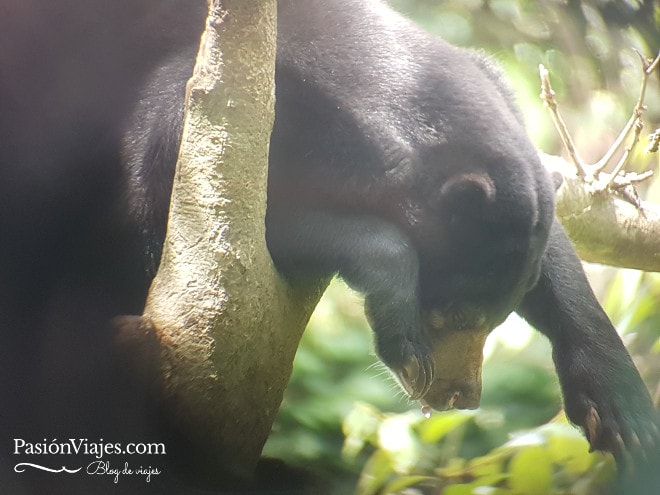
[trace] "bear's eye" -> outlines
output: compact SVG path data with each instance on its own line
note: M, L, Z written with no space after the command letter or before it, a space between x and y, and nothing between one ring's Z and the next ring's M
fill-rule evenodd
M438 310L434 310L430 312L427 323L432 329L437 331L443 329L446 323L446 319L442 312Z

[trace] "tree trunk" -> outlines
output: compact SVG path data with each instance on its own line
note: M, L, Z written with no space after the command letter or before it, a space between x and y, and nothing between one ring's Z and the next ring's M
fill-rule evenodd
M167 233L160 267L152 285L143 315L152 325L160 344L161 411L176 446L175 461L190 477L209 486L223 486L252 476L282 399L300 337L321 292L320 288L291 288L278 277L265 244L265 222L268 146L274 113L274 70L276 43L276 0L210 0L210 12L193 76L187 86L187 112L171 201Z

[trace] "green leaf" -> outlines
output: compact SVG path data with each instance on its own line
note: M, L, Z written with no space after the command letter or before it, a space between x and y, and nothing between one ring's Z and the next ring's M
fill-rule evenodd
M479 495L485 494L486 492L490 494L491 492L483 489L494 487L502 482L507 479L509 475L505 473L495 473L483 476L476 479L474 484L480 488Z
M457 484L446 487L442 492L442 495L473 495L474 485L470 484Z
M454 479L463 477L467 472L465 459L459 458L452 458L443 466L436 468L435 471L438 475L446 479Z
M403 414L388 417L381 423L378 432L378 444L380 448L389 453L392 460L392 464L395 471L400 474L409 474L418 462L422 454L421 444L415 436L411 427L412 423L418 419L413 414Z
M343 455L349 458L354 458L363 448L365 443L376 443L376 438L379 426L382 419L382 414L374 407L358 401L343 421L342 427L345 439L342 451Z
M384 494L395 494L409 487L425 482L435 485L438 483L438 479L433 477L417 475L418 476L406 476L400 477L396 479L387 485L383 491Z
M568 474L575 475L579 475L589 470L593 461L593 457L589 452L589 445L585 438L573 427L567 424L553 423L542 426L543 431L547 437L547 451L552 462L562 465Z
M389 478L393 473L392 465L389 455L384 451L378 449L367 462L361 474L356 487L355 495L376 495Z
M431 417L420 422L419 425L420 436L421 440L427 443L434 443L440 440L448 433L460 427L472 419L475 415L475 411L455 410L441 413L434 413Z
M472 483L470 484L457 484L446 487L442 492L442 495L511 495L512 492L506 489L493 487L482 486L476 483Z
M485 456L474 458L469 463L469 470L472 475L476 477L487 476L495 474L501 474L503 471L503 455L491 454Z
M509 484L514 493L522 495L545 495L551 493L552 483L552 468L550 456L545 448L538 446L529 446L516 454L513 458L510 464L510 477Z

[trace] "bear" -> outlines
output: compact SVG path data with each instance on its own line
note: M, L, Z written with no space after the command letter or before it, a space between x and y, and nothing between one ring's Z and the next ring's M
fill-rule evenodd
M593 294L577 256L554 214L554 185L525 132L523 120L512 95L495 66L480 54L452 46L426 33L380 1L282 0L279 5L275 119L269 156L267 244L277 267L286 277L339 275L348 285L365 296L365 312L374 333L376 351L409 396L425 409L477 408L481 391L481 354L486 335L515 311L550 339L568 418L582 427L593 449L619 453L641 441L652 450L657 436L651 399L618 335ZM168 190L162 190L162 182L172 182L183 117L180 101L192 69L191 55L173 56L143 93L132 127L125 160L148 265L155 269L165 231Z
M270 145L266 242L277 268L285 278L339 276L365 297L365 311L375 336L376 351L409 396L425 409L476 408L480 399L482 346L488 333L514 311L550 339L568 418L583 429L593 449L612 451L620 460L628 450L641 456L654 453L660 441L651 399L620 338L593 294L577 256L554 215L554 187L524 129L522 117L498 69L481 54L453 46L429 34L378 0L279 0L275 122ZM93 431L100 418L121 425L128 440L145 428L141 399L112 357L111 331L78 332L99 326L117 314L139 314L160 258L182 125L186 81L191 74L206 9L205 1L90 3L81 9L66 1L53 4L25 0L0 21L0 66L13 76L0 79L0 127L4 142L0 150L0 321L5 342L0 366L3 396L15 397L7 411L12 436L21 436L19 425L77 424L78 431ZM95 397L113 396L120 389L126 400L94 401L84 396L94 374ZM91 18L97 34L82 45ZM66 77L54 70L67 59ZM137 411L128 416L127 403Z

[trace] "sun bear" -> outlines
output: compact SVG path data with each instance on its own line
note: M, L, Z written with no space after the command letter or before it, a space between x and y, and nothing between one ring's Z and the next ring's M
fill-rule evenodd
M275 123L271 139L266 242L277 266L286 276L337 274L365 297L365 311L374 333L377 355L391 369L406 392L424 406L437 409L478 407L481 388L481 352L486 335L514 310L550 339L569 418L583 427L593 448L617 452L637 438L653 435L651 400L619 337L591 291L579 261L554 215L554 185L526 134L520 112L496 68L480 54L454 47L428 34L378 1L279 1ZM149 264L158 259L165 228L168 191L161 183L171 181L181 127L184 85L192 70L191 55L170 58L146 88L131 129L127 164Z
M480 54L453 46L429 34L378 0L279 0L275 122L271 140L266 224L268 249L284 277L325 277L336 273L365 297L365 311L375 336L376 351L408 394L426 409L477 408L481 390L481 351L487 334L515 311L550 339L568 418L582 427L593 448L621 454L624 450L652 452L660 441L651 399L621 340L593 294L578 259L554 215L554 186L524 128L522 117L498 70ZM9 342L2 354L3 395L17 398L10 412L11 424L73 420L79 412L66 407L82 400L78 392L50 389L55 380L71 378L76 370L95 370L111 339L77 331L117 314L138 313L159 261L182 126L185 84L191 74L207 3L170 1L157 7L146 0L103 8L107 17L87 46L78 41L97 14L91 7L76 11L79 17L72 22L73 2L49 6L37 16L30 1L0 22L0 67L11 69L12 78L0 78L0 127L3 137L0 159L0 326ZM17 370L36 374L45 361L58 376L43 378L43 393L68 413L51 412L45 420L34 405L44 398L22 388L30 379ZM125 410L95 403L85 419L104 414L120 419ZM54 72L53 65L68 59L69 80ZM69 25L53 25L49 19L68 19ZM38 90L38 81L59 81ZM110 33L125 33L116 41Z

